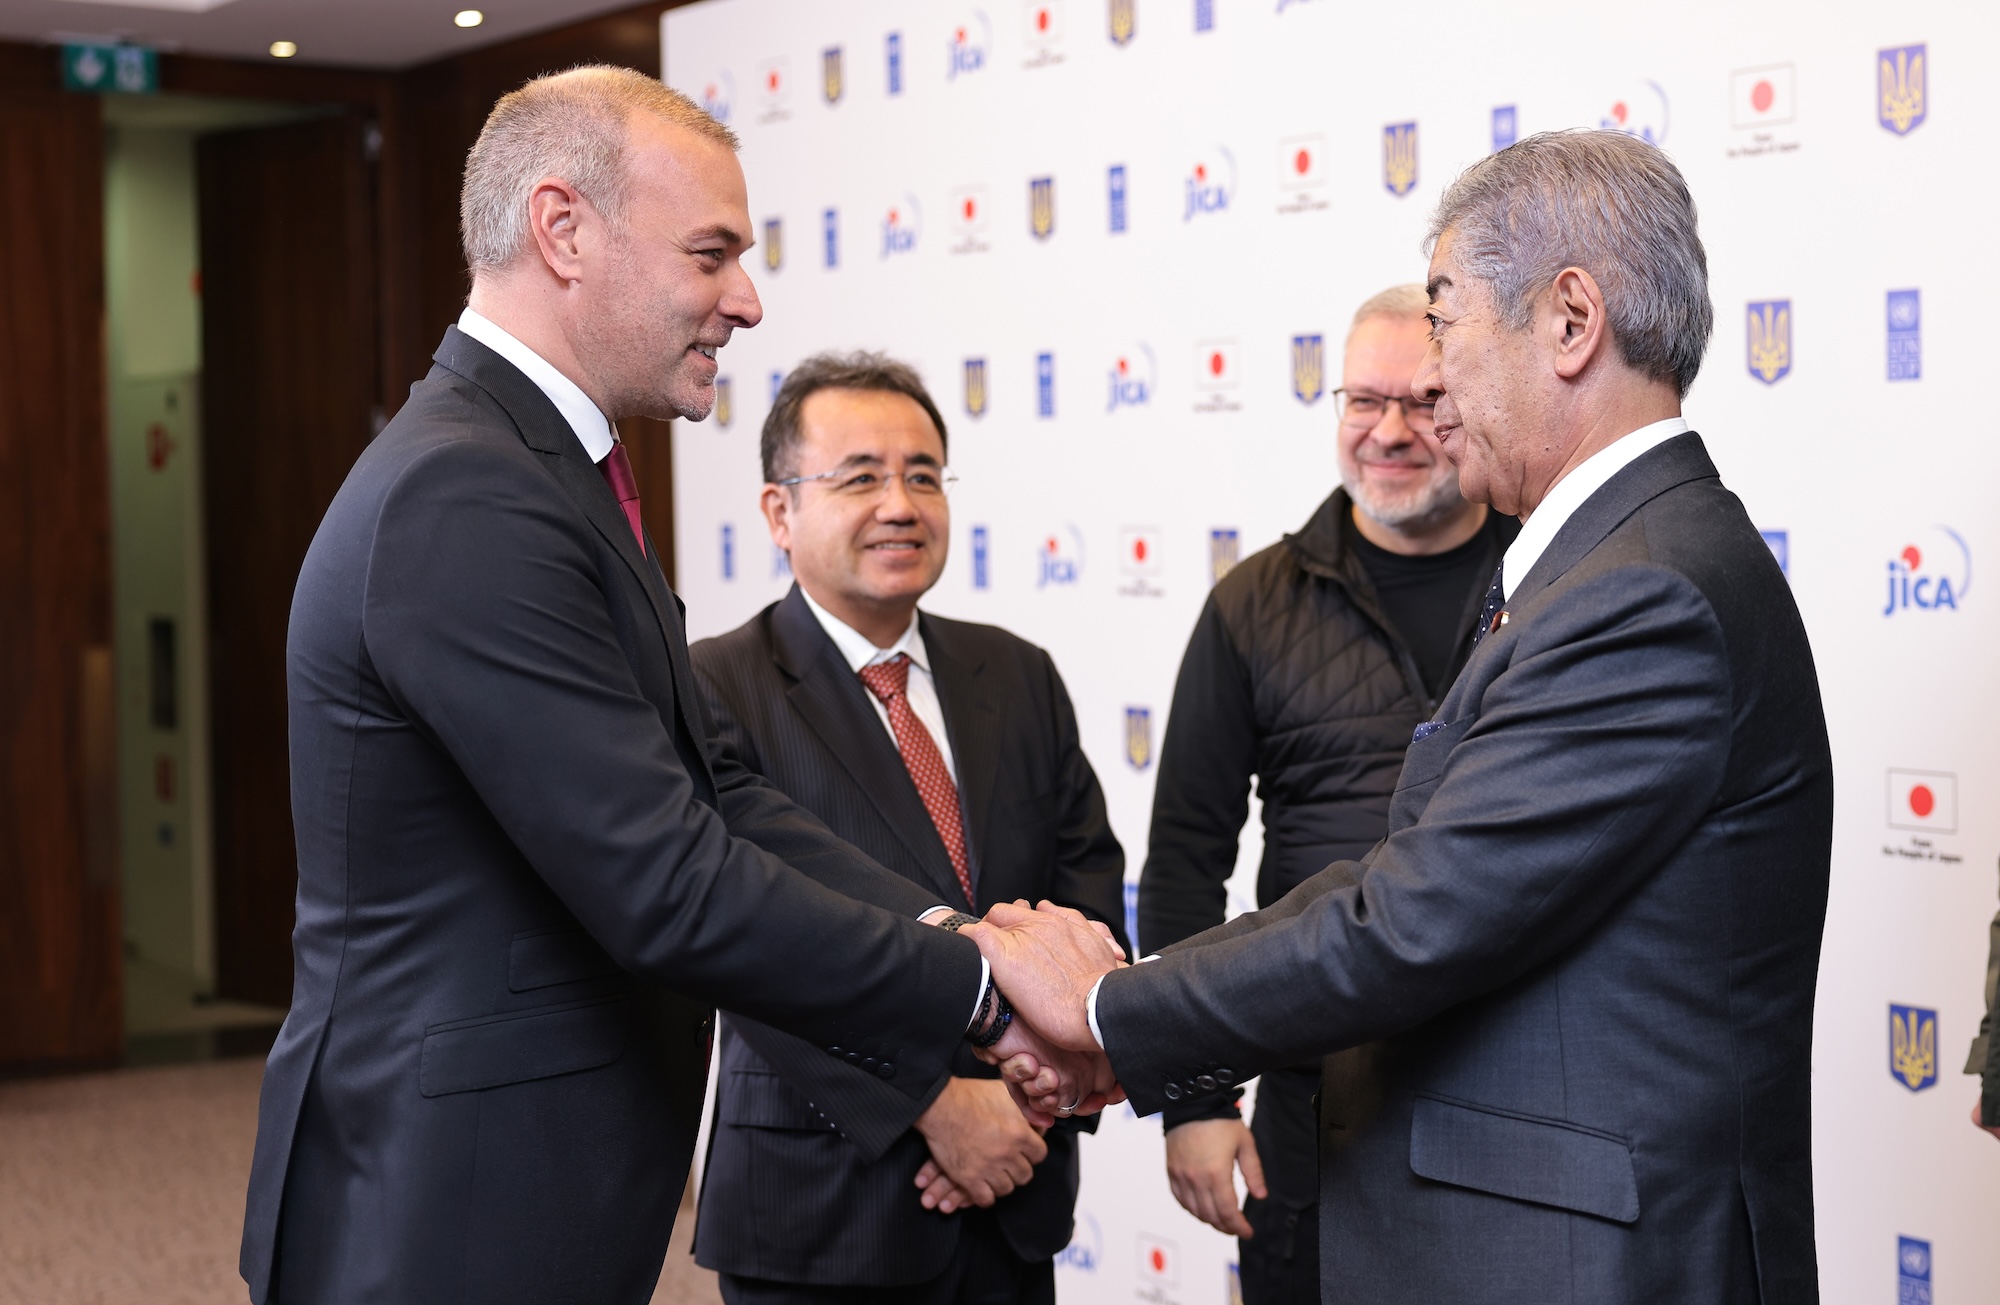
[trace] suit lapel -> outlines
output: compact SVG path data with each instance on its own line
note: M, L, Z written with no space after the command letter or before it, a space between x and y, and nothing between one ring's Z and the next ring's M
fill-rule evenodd
M772 630L775 661L793 682L787 690L788 701L860 788L948 902L955 903L963 896L948 854L892 738L868 701L866 689L852 672L794 584L773 614Z
M667 586L656 558L641 550L628 521L597 466L592 463L570 425L544 393L517 368L455 327L449 327L434 360L485 389L507 411L527 447L543 455L554 479L599 534L612 546L646 595L664 643L674 682L675 709L693 741L711 791L716 788L706 755L706 735L695 702L696 683L686 653L686 639L679 604Z
M984 660L928 615L919 613L919 628L929 660L948 734L960 796L961 813L976 895L984 902L995 901L1002 886L985 882L982 852L986 846L998 760L999 712L983 676Z

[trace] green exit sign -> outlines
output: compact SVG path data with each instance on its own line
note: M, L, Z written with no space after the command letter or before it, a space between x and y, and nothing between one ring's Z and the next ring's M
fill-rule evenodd
M61 52L63 87L70 91L129 94L153 94L158 92L158 64L156 52L149 47L120 44L76 43L63 45Z

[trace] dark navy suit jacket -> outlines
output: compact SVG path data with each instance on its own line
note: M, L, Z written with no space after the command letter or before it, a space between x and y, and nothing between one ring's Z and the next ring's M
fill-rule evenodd
M1385 839L1359 862L1337 862L1280 901L1104 980L1097 1015L1113 1065L1142 1113L1311 1055L1382 1040L1366 1064L1329 1060L1320 1118L1323 1295L1327 1301L1532 1303L1687 1302L1792 1305L1817 1300L1810 1138L1812 1009L1828 885L1833 793L1828 743L1811 650L1785 578L1692 432L1636 458L1579 507L1512 593L1507 624L1482 642L1406 756Z
M875 1077L822 1055L810 1044L734 1015L723 1023L715 1128L705 1168L695 1253L704 1266L743 1276L830 1285L886 1286L927 1281L946 1269L965 1219L922 1209L913 1180L929 1149L912 1125L929 1103L887 1089ZM1123 854L1108 825L1101 787L1081 748L1071 701L1048 654L1005 630L922 614L919 619L956 769L979 912L997 901L1049 898L1107 923L1124 945ZM730 634L696 643L691 655L725 750L799 801L841 835L945 904L966 905L951 862L893 741L855 675L797 588ZM1050 1152L1029 1183L995 1204L996 1218L1013 1251L1026 1261L1046 1261L1070 1241L1078 1179L1075 1133L1094 1130L1095 1118L1061 1123L1047 1135ZM990 1079L996 1072L964 1052L953 1073Z
M359 459L323 520L298 579L288 647L292 788L300 868L293 1004L266 1069L241 1264L256 1302L643 1302L650 1299L684 1185L704 1092L710 1010L719 1005L786 1028L820 1047L858 1048L887 1068L890 1089L925 1100L947 1076L977 994L981 962L971 942L914 922L935 897L868 861L762 780L710 753L677 602L568 425L536 386L492 351L452 329L405 407Z

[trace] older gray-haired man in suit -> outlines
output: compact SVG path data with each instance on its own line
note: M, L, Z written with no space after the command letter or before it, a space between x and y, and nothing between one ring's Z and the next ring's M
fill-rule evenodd
M1302 1057L1381 1040L1372 1062L1323 1079L1320 1113L1323 1299L1385 1302L1809 1302L1817 1299L1810 1142L1812 1014L1829 870L1832 778L1813 657L1792 596L1766 546L1679 413L1711 331L1706 265L1689 188L1663 151L1614 132L1534 136L1473 166L1449 188L1432 223L1431 345L1412 390L1436 403L1436 433L1468 496L1524 521L1490 587L1479 643L1433 719L1417 727L1390 810L1389 835L1359 861L1335 863L1277 903L1116 973L1089 952L1088 931L1057 913L1005 908L975 931L1021 1014L1066 1046L1102 1050L1139 1111L1199 1096Z

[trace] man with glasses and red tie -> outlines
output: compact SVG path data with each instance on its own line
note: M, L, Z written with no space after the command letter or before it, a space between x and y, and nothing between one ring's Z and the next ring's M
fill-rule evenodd
M1098 780L1082 751L1071 701L1047 652L1001 629L938 618L917 608L944 568L951 528L945 423L914 370L881 354L818 354L788 373L762 431L763 509L774 543L789 554L796 585L736 631L695 644L691 656L721 746L848 841L961 912L981 915L993 902L1053 899L1123 933L1123 853L1110 830ZM1095 1123L1062 1119L1044 1136L1016 1107L993 1069L963 1054L935 1098L921 1102L890 1088L861 1054L835 1059L808 1043L731 1014L720 1036L715 1128L703 1179L695 1252L732 1305L844 1302L1054 1302L1053 1256L1070 1241L1079 1172L1074 1133Z
M1414 727L1428 719L1466 657L1488 581L1520 523L1460 497L1457 474L1432 435L1432 405L1412 399L1410 385L1427 351L1427 292L1414 283L1385 290L1360 306L1346 342L1342 387L1335 392L1336 448L1342 483L1299 531L1252 556L1217 583L1198 620L1180 670L1165 736L1138 907L1139 942L1148 953L1221 924L1253 777L1263 804L1264 838L1256 901L1264 908L1334 861L1358 858L1387 833L1389 803ZM1318 1150L1339 1140L1316 1139L1312 1100L1321 1083L1316 1062L1262 1075L1250 1125L1237 1113L1241 1090L1164 1111L1169 1181L1179 1202L1197 1217L1241 1239L1242 1294L1249 1305L1319 1301ZM1332 1071L1365 1075L1371 1046L1331 1058ZM1250 1198L1239 1211L1233 1171L1240 1167Z

